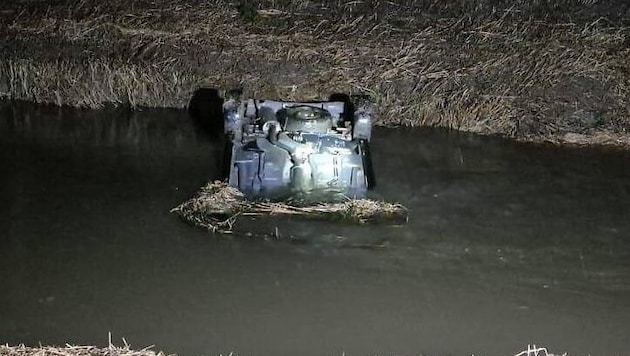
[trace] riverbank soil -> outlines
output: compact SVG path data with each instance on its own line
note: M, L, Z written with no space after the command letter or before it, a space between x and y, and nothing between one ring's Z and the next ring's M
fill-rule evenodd
M203 85L225 89L244 85L252 96L293 100L324 99L332 92L369 93L377 103L379 126L438 126L485 134L496 134L521 140L592 144L630 145L630 4L624 0L537 0L357 1L194 1L172 0L140 1L50 1L24 0L0 5L0 96L81 107L100 107L109 103L150 107L186 107L194 90Z

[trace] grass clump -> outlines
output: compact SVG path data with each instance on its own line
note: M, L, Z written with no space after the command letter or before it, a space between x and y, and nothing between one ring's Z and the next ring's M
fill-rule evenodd
M403 205L364 199L345 199L345 201L312 203L306 204L302 201L292 200L275 201L263 200L252 201L247 199L244 194L237 189L229 186L225 183L217 181L209 183L200 190L196 196L171 210L192 225L208 229L212 232L225 233L231 232L238 216L294 216L318 219L325 219L362 224L368 223L391 222L401 222L407 220L407 210Z

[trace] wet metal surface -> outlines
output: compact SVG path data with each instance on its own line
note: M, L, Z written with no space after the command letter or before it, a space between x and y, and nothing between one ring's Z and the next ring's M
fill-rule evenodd
M183 111L141 111L77 112L4 104L0 112L0 343L106 345L109 331L115 342L123 337L136 348L155 344L157 349L182 355L252 354L349 355L385 354L408 355L496 355L515 354L534 342L556 353L584 354L628 354L630 341L630 154L599 150L540 147L432 130L374 130L373 150L378 186L374 196L404 203L412 210L407 226L355 226L293 220L243 220L237 229L281 237L277 239L213 236L185 224L167 212L216 174L220 146L194 130Z

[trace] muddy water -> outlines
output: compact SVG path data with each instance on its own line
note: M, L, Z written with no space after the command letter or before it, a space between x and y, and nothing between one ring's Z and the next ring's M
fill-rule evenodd
M109 331L118 344L123 336L133 347L149 346L183 355L216 355L233 351L243 355L373 355L512 355L534 343L560 354L628 354L630 350L630 154L584 149L565 149L516 144L493 139L428 130L376 130L373 145L378 184L375 196L403 202L412 209L409 224L395 227L361 227L292 220L244 220L238 228L263 235L277 232L281 239L213 236L184 224L167 212L217 173L216 160L220 149L192 127L183 111L77 112L4 104L0 116L0 343L106 345Z

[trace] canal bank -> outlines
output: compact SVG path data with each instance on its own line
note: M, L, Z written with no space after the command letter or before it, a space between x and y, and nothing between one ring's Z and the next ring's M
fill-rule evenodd
M523 2L482 0L429 2L391 1L386 2L248 1L187 2L170 0L146 2L90 1L21 1L0 5L0 96L41 103L96 108L106 105L183 108L200 85L224 89L244 86L254 97L287 100L322 100L335 92L368 93L379 108L377 125L389 127L435 126L519 140L577 145L604 145L629 146L630 41L629 6L624 0L597 2L577 0Z

